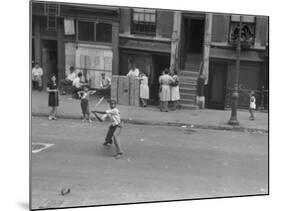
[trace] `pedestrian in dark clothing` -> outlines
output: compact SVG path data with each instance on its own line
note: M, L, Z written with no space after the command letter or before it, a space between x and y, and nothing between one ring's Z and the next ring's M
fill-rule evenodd
M59 98L58 87L56 81L56 76L54 75L52 75L51 80L47 85L47 91L49 94L48 102L48 106L52 108L51 109L49 116L49 120L56 120L57 110L58 105L59 107Z
M199 108L202 109L205 107L205 98L204 93L205 79L203 75L201 74L198 79L197 82L197 103L199 104Z

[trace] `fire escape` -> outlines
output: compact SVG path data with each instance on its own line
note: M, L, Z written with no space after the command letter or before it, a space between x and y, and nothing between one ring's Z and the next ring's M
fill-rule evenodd
M58 3L51 3L45 2L44 7L44 13L47 18L47 26L46 30L49 31L57 31L57 19L60 15L60 4Z

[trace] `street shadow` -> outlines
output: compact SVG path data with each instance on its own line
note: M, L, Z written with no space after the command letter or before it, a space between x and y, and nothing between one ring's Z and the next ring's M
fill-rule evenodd
M25 210L29 210L29 203L27 202L22 202L24 201L20 202L17 203L19 207L20 207Z

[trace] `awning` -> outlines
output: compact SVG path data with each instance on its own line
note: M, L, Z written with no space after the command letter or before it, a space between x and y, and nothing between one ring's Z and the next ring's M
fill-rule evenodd
M219 59L236 60L236 50L234 49L227 49L215 48L211 48L210 51L210 58ZM250 50L245 51L241 50L240 59L240 60L245 61L263 62L265 61L264 59L263 52L259 52Z

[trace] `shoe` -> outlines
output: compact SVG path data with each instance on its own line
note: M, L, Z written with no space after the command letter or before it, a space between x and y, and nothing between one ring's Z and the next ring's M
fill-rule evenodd
M48 118L49 120L53 120L53 119L50 115Z
M57 118L56 117L52 117L52 120L57 120Z
M123 157L123 153L119 153L113 157L115 157L115 159L119 159Z
M103 145L106 146L110 146L111 143L107 142L104 142Z
M89 123L92 123L92 121L93 120L89 119Z
M85 122L87 120L83 119L82 118L82 122Z

